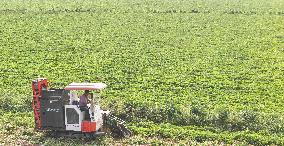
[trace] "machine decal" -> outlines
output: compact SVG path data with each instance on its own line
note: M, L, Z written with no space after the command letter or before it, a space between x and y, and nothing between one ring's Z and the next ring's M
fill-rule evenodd
M55 109L49 108L45 111L52 112L59 112L61 110L59 109Z

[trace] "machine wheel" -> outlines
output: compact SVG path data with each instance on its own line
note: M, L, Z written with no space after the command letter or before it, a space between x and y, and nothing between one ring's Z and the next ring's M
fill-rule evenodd
M122 124L118 124L118 127L122 133L123 136L128 138L129 137L133 134L132 133L127 127L126 129L126 126Z
M110 116L105 116L104 119L104 126L107 127L103 129L108 133L109 133L114 137L129 137L133 134L132 133L124 124L125 122L119 118L113 115L108 115Z

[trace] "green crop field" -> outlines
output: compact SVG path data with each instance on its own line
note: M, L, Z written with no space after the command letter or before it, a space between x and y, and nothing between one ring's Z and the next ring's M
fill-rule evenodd
M124 0L54 0L50 1L32 0L2 0L0 4L0 127L0 145L27 145L31 144L50 145L138 145L142 144L159 145L276 145L284 145L284 0ZM34 120L31 105L32 96L31 81L39 77L47 77L52 87L61 88L72 82L104 82L109 86L103 93L104 97L101 101L102 108L111 110L114 114L127 121L129 127L135 135L126 139L117 139L110 136L105 136L91 140L87 139L60 137L56 138L34 131Z

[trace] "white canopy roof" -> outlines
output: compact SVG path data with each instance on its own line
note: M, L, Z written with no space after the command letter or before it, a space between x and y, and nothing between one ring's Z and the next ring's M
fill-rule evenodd
M67 90L101 90L107 87L107 85L103 83L72 83L70 84L63 89Z

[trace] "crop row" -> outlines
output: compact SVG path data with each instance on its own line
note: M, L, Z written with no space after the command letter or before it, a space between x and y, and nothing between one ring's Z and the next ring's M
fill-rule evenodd
M119 1L107 0L91 2L92 1L73 1L61 5L55 1L48 1L44 2L34 1L27 3L23 1L0 1L0 103L1 114L6 115L1 118L2 123L7 123L7 119L13 119L10 113L21 115L26 123L18 122L23 127L27 124L30 129L33 124L31 104L31 80L38 77L47 77L52 88L62 88L71 82L104 82L109 86L103 93L102 106L129 122L134 122L131 127L138 135L151 136L161 136L165 138L188 138L206 140L223 140L229 143L235 140L244 141L253 144L283 144L283 139L279 138L283 132L283 117L284 109L283 86L284 82L283 49L283 4L281 0L261 1L254 0L250 1L219 0L207 1L135 1L131 2L123 0ZM18 130L16 126L10 124L7 129L6 136ZM150 122L150 128L144 127L140 122ZM27 140L32 137L27 131ZM177 132L173 129L179 129L182 133ZM200 129L191 128L197 125ZM211 129L201 129L205 127L211 127ZM169 123L164 125L159 123Z

